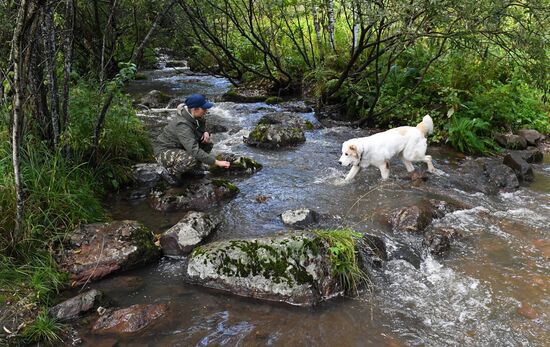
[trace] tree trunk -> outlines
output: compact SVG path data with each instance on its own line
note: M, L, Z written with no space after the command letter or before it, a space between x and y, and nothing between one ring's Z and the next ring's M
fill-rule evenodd
M60 135L59 98L58 83L56 71L56 56L55 27L53 23L53 7L56 3L50 3L41 8L42 20L42 34L45 50L45 58L48 76L48 85L50 93L50 110L54 149L58 147L59 143Z
M333 52L335 51L334 32L335 23L334 18L334 4L333 0L327 0L327 7L328 23L328 27L329 41L330 47Z
M66 0L65 19L64 48L64 70L63 93L62 116L61 129L63 133L68 128L70 120L69 110L68 112L69 104L70 74L72 66L73 50L74 28L74 0Z
M16 196L16 212L15 227L12 236L12 246L14 246L21 240L24 226L24 207L25 203L21 171L20 156L20 151L22 132L22 125L24 116L23 103L24 96L23 95L25 89L24 82L23 52L24 48L23 44L24 30L29 12L29 0L21 0L16 20L15 30L13 36L10 57L13 64L14 80L14 98L12 124L12 136L11 140L12 148L12 156Z
M320 61L323 61L324 54L323 50L323 46L322 42L320 25L318 16L317 5L313 3L312 9L312 13L314 25L315 33L316 33L317 43L320 59Z
M145 47L148 43L151 37L156 30L160 22L166 15L175 4L178 0L169 0L166 5L163 11L159 12L153 23L151 27L145 36L141 43L131 57L131 61L135 63L137 67L141 61L143 57L143 52Z

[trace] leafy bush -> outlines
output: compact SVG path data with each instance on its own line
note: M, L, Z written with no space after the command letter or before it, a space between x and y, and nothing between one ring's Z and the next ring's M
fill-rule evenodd
M491 129L491 126L489 122L476 118L471 119L462 117L456 117L447 125L448 135L447 141L454 147L463 152L475 153L480 154L486 154L497 148L493 141L489 138Z
M152 160L152 146L146 130L141 122L137 117L132 107L130 98L118 92L106 116L105 125L100 136L99 147L96 156L96 172L100 181L106 184L108 188L117 188L122 184L131 181L130 165L135 162ZM71 102L70 106L71 124L66 141L76 156L83 161L90 155L91 147L91 141L97 118L101 110L103 98L98 93L93 84L81 80L71 91Z

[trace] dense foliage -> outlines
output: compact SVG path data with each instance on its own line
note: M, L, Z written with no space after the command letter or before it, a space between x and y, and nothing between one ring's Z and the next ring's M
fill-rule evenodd
M186 16L182 21L187 51L194 66L225 75L233 81L244 81L250 84L269 85L271 93L278 95L299 90L319 104L342 104L342 118L357 120L357 124L385 127L414 123L429 112L436 121L436 141L446 141L462 151L485 153L493 148L492 136L495 131L514 131L524 127L534 128L545 133L549 132L548 104L550 60L549 55L550 4L546 1L517 2L513 1L496 2L467 0L430 2L385 0L376 2L351 0L333 1L278 1L248 2L237 0L180 1Z

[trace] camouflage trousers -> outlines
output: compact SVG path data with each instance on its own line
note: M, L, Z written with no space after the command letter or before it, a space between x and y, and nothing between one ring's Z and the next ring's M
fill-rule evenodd
M200 166L200 162L192 156L182 149L168 149L159 152L155 157L158 163L166 168L169 174L179 179L182 174L191 172L199 166ZM213 147L213 143L208 143L206 144L201 144L200 147L209 154Z

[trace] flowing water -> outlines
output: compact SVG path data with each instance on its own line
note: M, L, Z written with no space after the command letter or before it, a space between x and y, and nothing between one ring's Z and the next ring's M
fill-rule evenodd
M347 169L337 165L341 143L348 138L367 135L365 131L345 127L323 128L306 133L307 142L295 148L273 151L248 147L241 142L262 115L281 108L261 103L243 104L218 101L206 119L226 126L232 131L214 135L215 152L230 152L250 157L263 164L264 168L253 176L232 179L241 191L234 200L212 208L209 212L221 215L225 221L213 239L271 235L285 229L279 217L284 210L305 207L336 216L337 224L380 236L385 240L389 253L395 252L403 244L418 246L422 241L418 235L393 234L383 212L412 204L428 197L451 196L469 204L472 208L451 213L433 223L460 229L464 237L454 242L447 258L436 258L423 253L418 268L403 260L390 260L378 271L372 274L377 289L358 298L339 298L310 309L244 298L184 283L182 279L183 265L181 260L164 259L153 265L92 285L101 289L120 306L142 303L169 303L169 315L137 336L93 336L83 327L84 344L92 346L118 341L120 346L399 346L407 345L532 346L549 345L550 334L550 161L535 165L536 181L514 192L489 196L479 193L468 193L446 185L446 176L452 173L464 157L443 148L428 148L436 167L448 174L431 176L424 183L412 184L400 162L393 165L390 180L382 183L378 169L371 168L362 171L351 184L342 184ZM198 91L216 99L229 87L228 81L216 77L177 73L178 68L148 72L148 80L135 82L128 91L136 96L155 88L179 96ZM137 219L158 233L175 224L184 213L163 213L152 210L145 200L130 200L121 195L109 203L113 219ZM268 197L266 203L258 203L255 198L260 195ZM304 117L316 123L313 113L305 113Z

